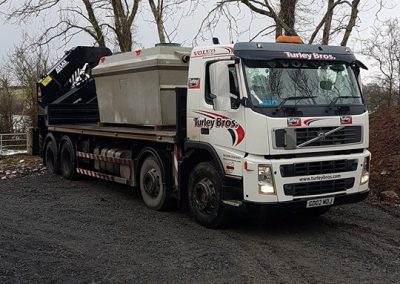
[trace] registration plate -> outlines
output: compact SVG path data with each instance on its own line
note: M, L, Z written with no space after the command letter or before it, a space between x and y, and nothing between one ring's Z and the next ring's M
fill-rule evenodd
M334 197L331 197L327 198L322 198L318 199L308 200L306 206L308 208L317 207L333 205L334 203Z

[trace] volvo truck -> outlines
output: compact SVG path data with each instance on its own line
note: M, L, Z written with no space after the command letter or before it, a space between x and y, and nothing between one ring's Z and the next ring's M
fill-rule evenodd
M234 44L187 48L174 45L161 45L151 48L116 54L105 48L77 47L69 51L37 84L38 103L44 108L44 115L39 116L38 145L48 171L70 180L83 175L138 188L146 206L155 210L163 210L176 200L181 204L187 204L195 220L206 227L215 228L222 225L230 208L245 207L252 204L290 208L300 213L320 215L326 212L333 206L361 201L368 195L369 167L370 163L368 113L360 82L360 69L365 67L347 47L300 44L297 38L282 37L276 42L241 42Z

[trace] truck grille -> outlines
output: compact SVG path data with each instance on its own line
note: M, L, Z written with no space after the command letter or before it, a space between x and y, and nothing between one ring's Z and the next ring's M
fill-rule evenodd
M334 173L355 171L357 168L358 160L354 159L355 160L341 160L325 161L304 163L290 164L280 166L281 176L284 177L289 177L310 175L327 174Z
M305 183L287 184L284 185L284 191L285 195L290 196L304 196L322 194L344 191L353 187L354 185L355 178L345 178L347 179L342 179L323 181Z
M328 146L348 144L357 143L361 142L362 135L361 126L346 126L341 129L334 132L329 135L324 136L317 140L311 143L302 147ZM312 127L310 128L301 128L293 129L295 134L295 145L297 146L302 144L310 140L321 136L321 134L326 133L335 129L339 127ZM286 129L277 129L275 132L275 136L276 146L282 148L287 146Z

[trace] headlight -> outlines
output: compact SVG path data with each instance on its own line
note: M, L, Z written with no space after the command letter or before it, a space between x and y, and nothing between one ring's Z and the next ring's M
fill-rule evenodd
M370 167L370 157L365 157L364 160L363 165L361 178L360 183L362 185L368 183L369 179Z
M258 181L259 193L262 194L275 194L275 191L271 167L267 165L259 165L258 168Z

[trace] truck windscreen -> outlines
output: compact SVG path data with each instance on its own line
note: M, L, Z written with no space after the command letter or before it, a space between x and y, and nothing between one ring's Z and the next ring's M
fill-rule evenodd
M356 78L352 69L348 64L339 62L317 61L279 60L272 61L244 60L244 65L246 81L249 93L253 106L269 108L272 107L297 106L301 107L310 106L336 106L345 105L352 106L363 105L363 101L357 83Z

